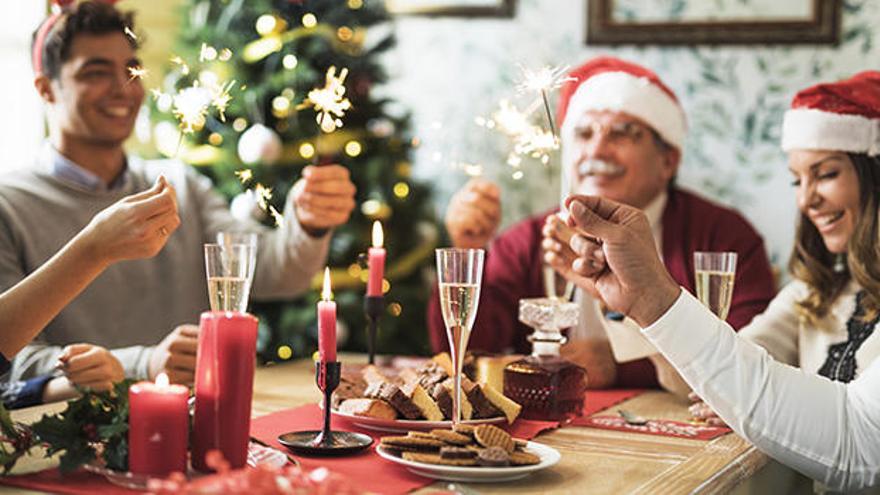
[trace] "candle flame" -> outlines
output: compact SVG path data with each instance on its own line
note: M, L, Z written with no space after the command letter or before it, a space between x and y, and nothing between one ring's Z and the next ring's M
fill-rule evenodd
M332 293L330 283L330 276L329 267L325 267L324 278L323 278L322 301L330 301L332 297Z
M372 247L378 248L383 246L384 236L382 226L378 220L374 221L372 229Z
M163 372L158 375L157 376L155 382L156 386L161 387L165 387L169 386L170 382L169 378L167 374Z

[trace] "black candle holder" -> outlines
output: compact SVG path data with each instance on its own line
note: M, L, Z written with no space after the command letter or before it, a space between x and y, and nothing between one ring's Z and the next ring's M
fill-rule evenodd
M384 298L383 294L378 296L365 296L364 301L364 311L367 317L368 322L367 331L368 356L370 366L375 364L375 343L378 330L378 323L385 309Z
M331 362L320 362L316 363L316 382L319 388L323 393L323 425L322 430L310 430L284 433L278 437L278 442L295 452L305 455L321 455L330 456L343 455L360 451L371 446L373 442L373 437L359 433L344 431L332 431L330 422L331 418L331 397L333 392L339 384L341 373L341 363L337 361Z

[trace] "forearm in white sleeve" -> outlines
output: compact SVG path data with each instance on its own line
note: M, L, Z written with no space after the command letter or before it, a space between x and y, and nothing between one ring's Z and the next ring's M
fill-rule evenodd
M44 375L53 374L56 370L56 366L58 359L62 352L62 347L48 344L44 342L35 341L23 348L14 357L8 378L11 381L22 381Z
M149 380L149 361L156 346L129 346L131 347L119 348L110 350L111 354L122 364L124 371L125 377L137 380Z
M880 484L880 362L874 362L859 378L847 385L774 361L765 350L737 336L730 326L720 320L686 291L682 290L674 305L659 319L644 330L646 336L678 370L688 383L734 430L771 456L836 490L858 490Z

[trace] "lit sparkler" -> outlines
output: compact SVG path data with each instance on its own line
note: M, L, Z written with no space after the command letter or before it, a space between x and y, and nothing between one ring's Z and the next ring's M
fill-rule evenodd
M501 100L499 104L499 109L493 113L490 119L481 118L477 120L478 125L501 132L507 136L513 142L513 147L507 158L508 165L515 169L519 169L523 155L538 159L546 166L550 160L550 153L558 149L559 145L558 139L552 132L532 123L529 117L536 109L538 105L532 105L525 111L521 111L507 100ZM517 170L513 173L522 175L521 171Z
M346 89L344 85L344 81L348 73L348 69L344 67L336 77L336 66L331 66L326 73L324 87L310 90L305 100L296 109L313 107L317 113L316 122L323 132L330 133L341 127L343 123L341 119L351 107L351 102L344 96Z
M520 92L525 92L534 91L540 94L553 137L558 139L558 132L555 125L549 103L548 93L552 90L558 88L566 82L574 79L563 75L568 71L568 66L556 67L545 66L536 71L533 71L521 65L520 67L523 73L523 80L517 87Z

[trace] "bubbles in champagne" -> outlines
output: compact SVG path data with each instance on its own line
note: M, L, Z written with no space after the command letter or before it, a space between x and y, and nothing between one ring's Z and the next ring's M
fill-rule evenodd
M210 306L213 311L232 311L245 312L247 307L249 290L249 284L247 278L231 277L208 277L208 285Z
M696 273L696 291L698 299L722 320L726 320L730 308L734 286L735 274L730 272L714 271L706 271L698 270Z

